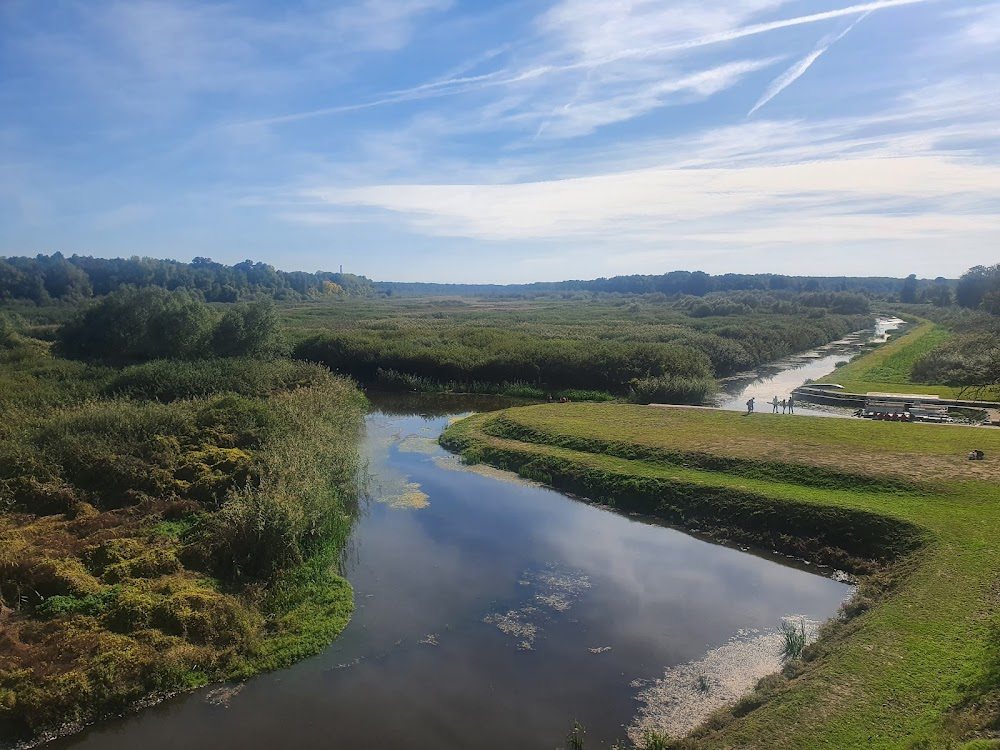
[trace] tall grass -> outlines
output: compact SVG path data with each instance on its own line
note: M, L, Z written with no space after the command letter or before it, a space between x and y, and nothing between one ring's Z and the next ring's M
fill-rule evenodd
M228 392L251 396L266 396L278 392L316 385L326 380L328 376L326 368L309 363L284 360L262 360L245 358L194 360L193 361L159 360L124 368L103 389L104 395L119 395L137 399L168 401L205 396L216 393Z
M564 746L566 750L583 750L586 731L584 727L578 722L574 722L574 725L565 740Z
M351 396L352 388L343 381L331 381L325 385L302 390L276 400L282 407L279 426L265 441L258 454L255 474L260 477L258 483L235 488L209 523L210 552L220 574L235 579L268 578L278 570L301 563L328 538L345 538L357 508L358 458L354 447L361 422L360 397Z
M795 624L787 621L782 623L781 629L783 640L782 656L787 660L799 659L807 642L807 637L804 620L800 620L797 627Z
M666 403L693 404L703 404L718 390L715 381L709 378L691 378L664 376L665 377L647 378L633 381L630 388L629 400L634 403L645 404L657 402Z

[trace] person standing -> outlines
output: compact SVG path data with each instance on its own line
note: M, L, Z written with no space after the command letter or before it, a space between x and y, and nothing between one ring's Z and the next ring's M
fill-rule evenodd
M777 414L780 402L776 394L771 401L772 409L772 413Z
M794 396L790 395L788 399L788 414L794 414Z
M749 414L753 412L754 408L754 400L756 400L752 397L746 402L747 408L747 413Z
M780 403L781 403L782 413L784 414L786 413L788 404L787 399L783 398Z

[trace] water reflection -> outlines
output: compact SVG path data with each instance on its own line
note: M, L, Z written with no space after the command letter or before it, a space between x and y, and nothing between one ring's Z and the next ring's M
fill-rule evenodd
M160 750L195 747L244 748L291 747L467 748L556 747L575 717L586 722L588 747L610 746L636 714L639 686L662 675L664 667L698 659L743 629L775 629L783 616L796 613L820 620L832 615L850 588L827 578L594 507L545 489L442 468L443 450L419 441L424 450L406 450L406 445L441 432L451 413L390 405L395 416L378 411L369 417L367 438L373 471L381 480L376 496L403 485L417 485L429 501L423 507L370 503L354 534L346 572L356 589L357 613L342 637L321 655L285 670L251 680L224 708L206 701L205 692L181 697L136 715L55 743L55 748Z

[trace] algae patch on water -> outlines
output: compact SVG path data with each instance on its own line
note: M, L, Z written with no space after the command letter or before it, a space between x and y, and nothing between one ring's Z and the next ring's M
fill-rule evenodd
M398 443L397 448L400 452L409 453L420 453L431 454L437 451L439 447L436 439L412 435L408 435Z
M519 639L518 650L533 650L535 642L544 630L543 625L556 615L568 611L577 601L584 590L591 587L589 577L579 571L550 563L541 569L525 571L518 582L521 586L531 589L531 598L529 602L502 613L495 613L485 616L484 623L496 625L501 632Z
M388 504L391 508L402 509L418 509L428 507L429 503L429 496L422 491L420 483L404 481L397 489L398 491L378 496L378 501Z

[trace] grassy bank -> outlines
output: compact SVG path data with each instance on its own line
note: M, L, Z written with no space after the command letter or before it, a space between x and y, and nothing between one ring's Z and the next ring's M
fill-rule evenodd
M858 597L826 628L824 637L755 694L715 716L691 736L667 746L682 748L918 748L961 747L966 741L996 737L1000 690L997 601L1000 525L995 486L1000 479L1000 432L969 428L719 412L620 405L562 404L521 408L471 417L450 427L441 442L472 461L484 461L624 509L640 511L717 536L756 543L847 567L865 575ZM969 463L965 456L972 447L986 451L987 461Z
M156 361L121 369L53 357L47 342L20 335L0 349L0 630L0 744L122 711L148 698L282 666L320 650L345 626L354 605L350 585L337 574L337 559L356 513L358 436L366 402L353 385L314 365L257 359Z
M856 357L850 362L818 380L821 383L839 383L847 392L863 394L870 392L898 392L935 395L945 398L959 398L960 388L946 385L932 385L913 382L911 375L914 365L920 358L946 341L951 335L946 329L930 321L922 321L904 334L884 345Z

